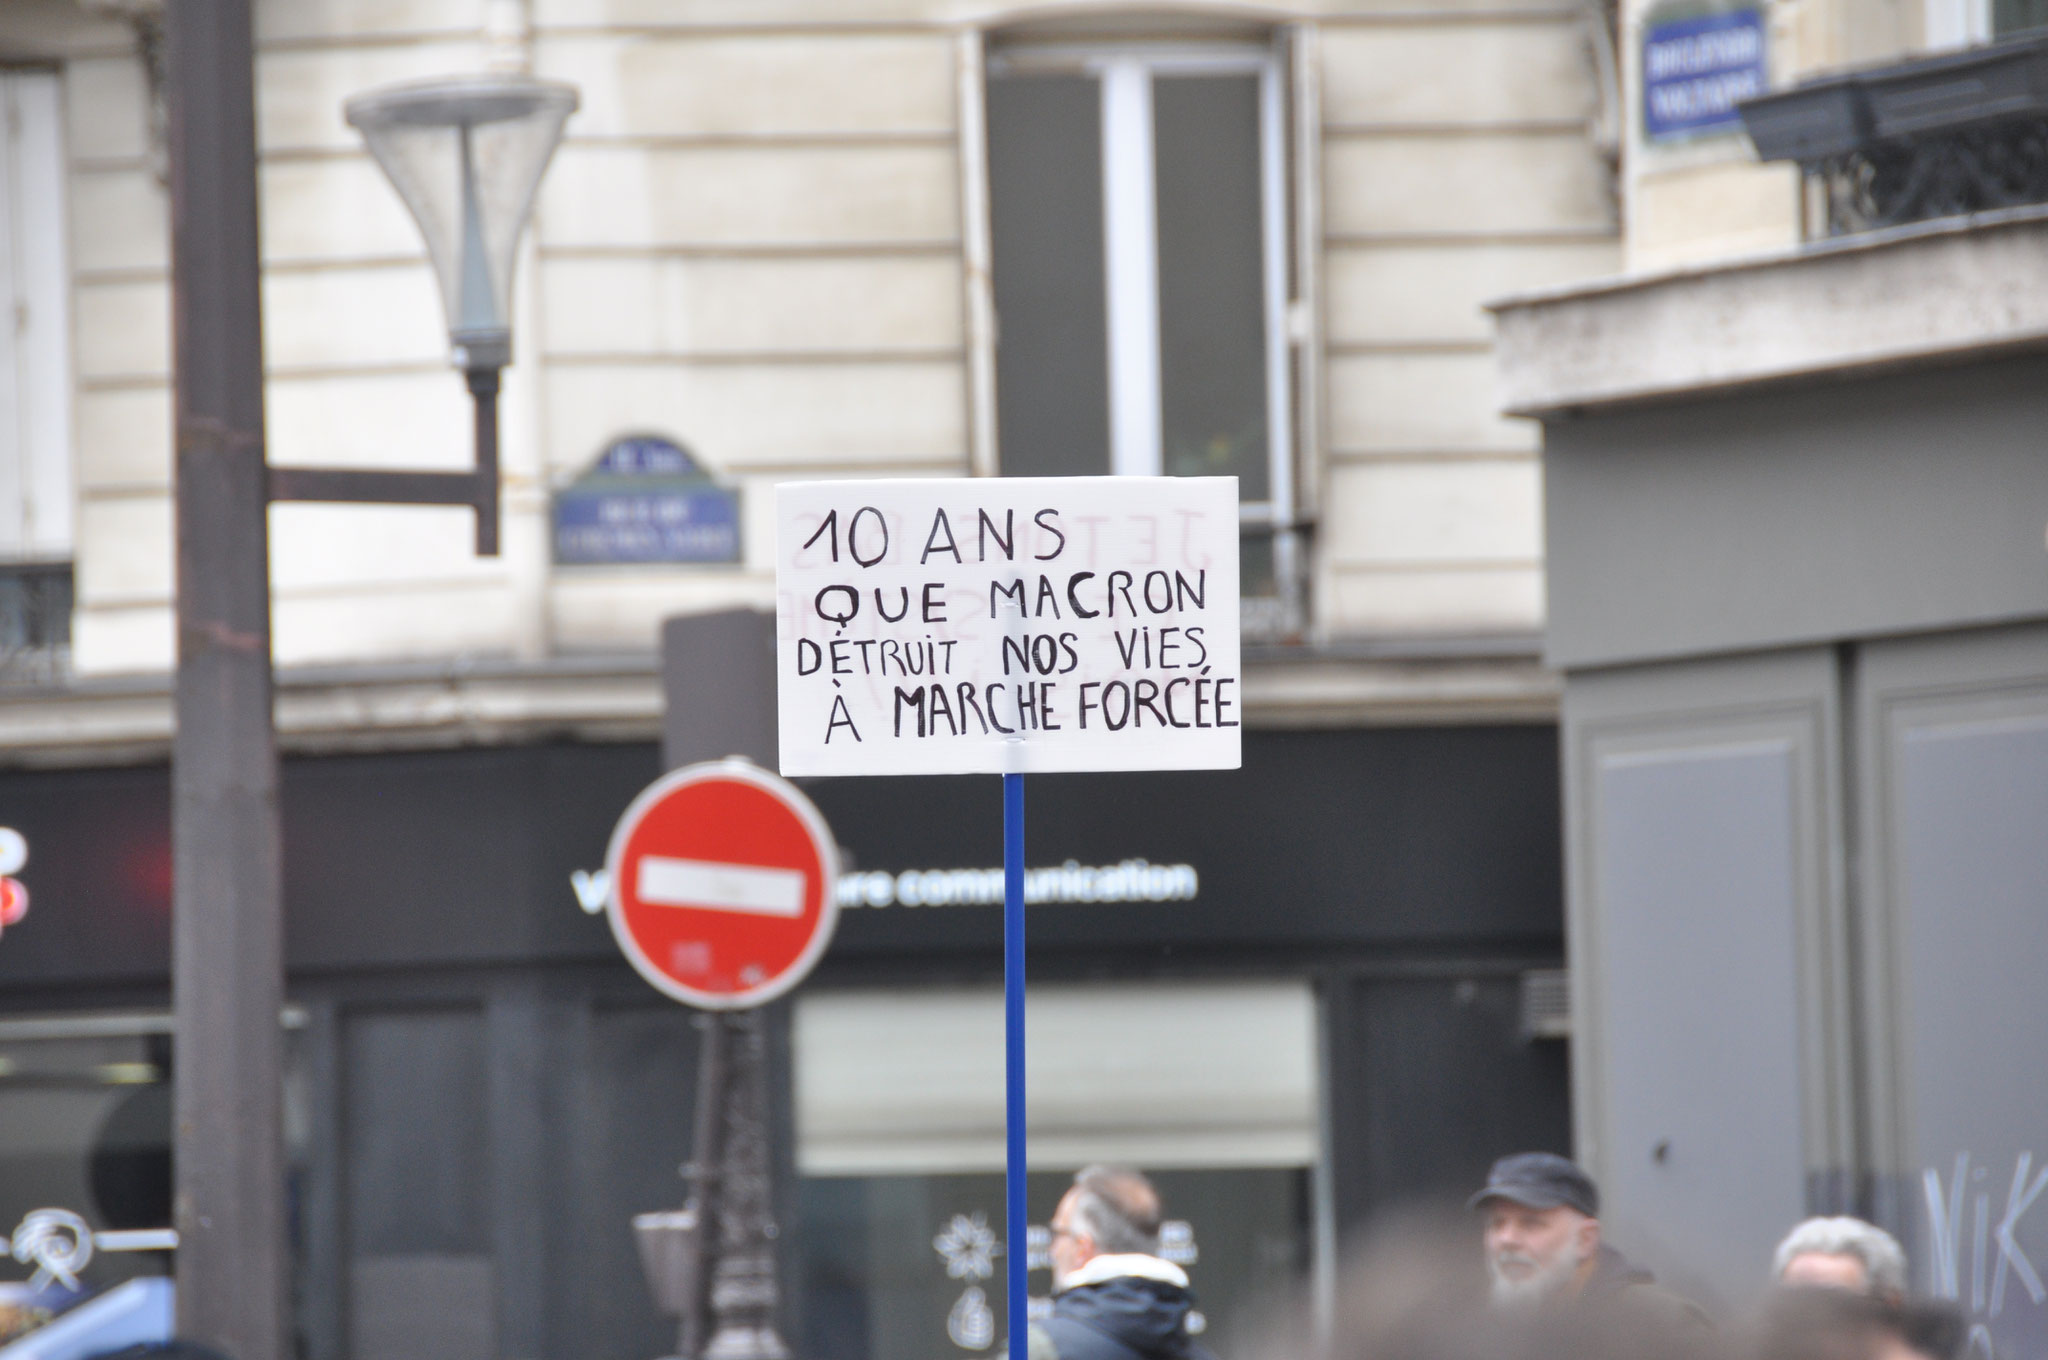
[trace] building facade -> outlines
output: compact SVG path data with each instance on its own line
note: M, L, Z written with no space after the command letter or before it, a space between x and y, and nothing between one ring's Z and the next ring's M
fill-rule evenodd
M2043 1024L2029 960L2040 935L2042 625L2048 600L2037 432L2045 327L2037 298L2047 186L2003 157L2034 135L2040 111L2005 75L2041 60L2040 16L2023 5L1727 6L1711 19L1652 8L1634 23L1628 275L1498 303L1503 406L1542 423L1549 541L1546 657L1562 671L1568 923L1573 971L1575 1142L1610 1194L1612 1219L1661 1273L1710 1301L1740 1304L1764 1284L1772 1245L1806 1213L1855 1213L1887 1225L1907 1244L1914 1288L1960 1307L1973 1356L2048 1354L2048 1294L2031 1286L2044 1245L2037 1158L2048 1112L2035 1085L2009 1082L2015 1038Z
M772 485L793 478L1224 472L1240 477L1247 590L1247 767L1238 775L1048 779L1034 799L1032 865L1088 886L1034 908L1037 1213L1076 1164L1105 1157L1156 1167L1187 1228L1175 1241L1225 1336L1261 1291L1327 1275L1343 1232L1380 1208L1466 1188L1499 1153L1567 1143L1554 680L1538 655L1543 565L1536 430L1496 412L1488 297L1610 271L1620 263L1613 134L1621 89L1607 15L1553 3L1170 6L405 0L381 6L266 0L256 6L268 457L274 465L460 468L469 418L420 237L340 113L347 96L399 80L495 69L574 83L581 96L521 249L503 413L504 555L475 559L466 510L285 504L269 511L290 972L292 1199L301 1345L320 1360L665 1353L673 1336L641 1282L626 1221L681 1199L695 1039L687 1016L634 979L586 904L612 820L661 766L663 619L772 599ZM11 336L0 470L0 822L25 838L32 911L0 939L0 1218L58 1199L106 1225L152 1227L164 1187L172 522L168 266L158 12L121 0L23 0L0 15ZM935 1239L998 1223L999 1087L992 1085L998 909L973 887L997 860L992 781L818 781L811 790L854 859L840 943L778 1026L791 1180L788 1331L820 1354L976 1354L1002 1331ZM670 506L702 533L638 534ZM103 1256L98 1280L163 1261Z
M1334 7L1327 13L1065 7L1020 18L966 6L789 6L762 15L664 4L640 12L456 0L375 9L288 3L258 6L269 456L278 465L454 466L465 451L466 397L447 372L445 330L418 235L340 112L362 88L453 71L516 69L577 84L584 101L542 189L516 288L515 358L504 399L506 554L496 563L467 557L456 511L282 506L273 511L277 657L281 668L646 651L663 615L769 598L767 486L794 477L1227 467L1243 477L1251 550L1273 564L1261 631L1274 640L1531 633L1541 620L1532 436L1492 411L1485 296L1608 271L1617 258L1612 179L1592 125L1603 105L1594 44L1576 10ZM53 2L25 7L5 41L22 102L42 111L17 126L22 288L39 287L19 378L37 401L19 438L27 468L17 559L74 563L69 660L77 678L160 673L170 664L167 271L159 93L124 10ZM738 561L687 571L561 561L552 501L623 434L663 434L741 498ZM1102 190L1153 180L1159 212Z

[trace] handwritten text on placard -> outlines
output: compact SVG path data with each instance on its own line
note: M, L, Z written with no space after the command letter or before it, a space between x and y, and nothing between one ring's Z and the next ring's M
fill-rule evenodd
M786 483L776 489L780 767L785 776L1238 768L1243 698L1239 655L1238 506L1235 478L1015 478Z

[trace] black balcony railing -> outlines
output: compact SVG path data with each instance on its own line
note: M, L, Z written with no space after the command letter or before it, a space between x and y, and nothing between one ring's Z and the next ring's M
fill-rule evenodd
M1877 68L1825 76L1740 104L1741 116L1762 160L1793 160L1825 187L1828 235L1840 235L1948 216L2048 202L2048 35L2036 34L1971 50Z
M71 562L0 562L0 685L61 681L68 667L74 594Z

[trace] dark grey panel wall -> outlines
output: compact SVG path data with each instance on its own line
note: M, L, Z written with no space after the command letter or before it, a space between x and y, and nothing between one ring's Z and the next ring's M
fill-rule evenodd
M1497 1157L1526 1150L1571 1151L1566 1044L1529 1038L1521 1034L1517 973L1476 971L1427 979L1336 978L1327 985L1333 1188L1339 1226L1350 1231L1374 1214L1417 1202L1459 1206L1484 1181L1486 1169Z
M669 618L662 625L664 698L663 765L668 769L736 754L772 771L778 764L775 614L766 610L737 609Z
M2042 429L2048 428L2048 358L2032 356L1979 365L1670 403L1638 411L1549 423L1545 432L1549 656L1560 666L1574 667L2048 616L2048 459L2041 456Z
M1784 1221L1803 1206L1796 980L1798 871L1793 810L1796 775L1792 742L1781 740L1700 745L1608 757L1596 767L1599 827L1594 875L1605 955L1601 1061L1608 1090L1603 1165L1610 1232L1665 1256L1665 1273L1697 1295L1712 1291L1725 1306L1762 1285L1762 1265Z
M301 993L309 1013L306 1099L313 1146L301 1183L299 1319L306 1354L316 1360L643 1360L674 1349L675 1323L658 1312L640 1269L629 1221L635 1213L680 1207L688 1190L678 1171L689 1158L699 1037L690 1013L632 980L587 980L500 971L395 984L390 978L357 980Z
M1247 732L1242 770L1034 776L1031 787L1026 851L1031 865L1113 864L1132 856L1195 866L1201 887L1193 902L1034 907L1032 949L1097 955L1108 949L1389 947L1426 943L1514 950L1557 949L1561 925L1555 729L1531 726ZM814 780L806 788L862 870L1000 865L1000 781L986 776ZM994 951L1000 939L1000 905L844 911L828 963L860 954Z
M1570 858L1568 907L1574 982L1578 1148L1604 1186L1606 1227L1615 1243L1709 1306L1745 1307L1763 1286L1774 1242L1809 1206L1809 1190L1848 1160L1841 914L1829 809L1834 799L1834 670L1829 652L1804 653L1572 678L1566 701Z
M347 1265L347 1352L352 1360L492 1360L497 1355L496 1318L498 1288L490 1245L484 1018L477 1010L372 1011L349 1018L344 1027Z
M2048 1026L2048 630L2030 629L1872 646L1862 671L1865 731L1876 757L1864 808L1881 914L1873 940L1872 1028L1878 1045L1881 1164L1898 1199L1890 1207L1907 1231L1918 1286L1957 1300L2003 1355L2048 1356L2048 1290L2038 1287L2048 1266L2048 1084L2039 1075Z
M1113 864L1135 857L1196 867L1201 889L1193 902L1050 905L1033 924L1033 947L1097 957L1103 949L1379 947L1447 943L1555 951L1561 932L1555 729L1533 725L1247 733L1243 770L1045 776L1034 782L1028 847L1032 865ZM620 964L605 918L579 911L571 873L599 869L617 816L662 768L653 746L569 744L291 759L282 770L288 961L296 976L352 969L584 961ZM23 771L0 774L0 818L29 837L35 913L0 949L0 997L19 1010L45 988L75 999L78 984L161 980L168 970L168 775L162 766L136 770ZM1001 781L987 776L811 780L808 789L861 870L990 867L1001 864ZM846 911L825 966L860 958L966 956L983 968L1000 958L1000 905ZM729 753L714 723L697 723L684 754Z
M590 1012L573 1129L573 1154L558 1169L572 1178L577 1190L572 1252L557 1268L573 1327L553 1354L619 1357L663 1355L675 1347L675 1324L656 1312L645 1284L629 1226L634 1214L681 1207L689 1191L679 1172L691 1149L699 1038L687 1009L654 1003L599 1007Z

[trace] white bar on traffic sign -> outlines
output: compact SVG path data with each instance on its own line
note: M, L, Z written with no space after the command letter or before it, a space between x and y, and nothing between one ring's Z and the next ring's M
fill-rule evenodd
M653 905L793 918L802 916L806 879L802 871L650 856L640 861L636 890L640 900Z

